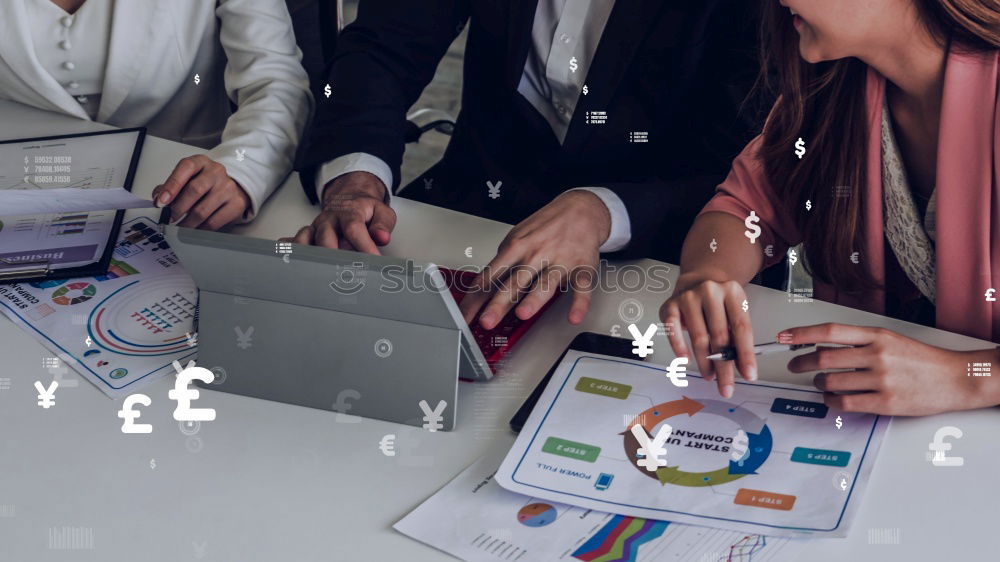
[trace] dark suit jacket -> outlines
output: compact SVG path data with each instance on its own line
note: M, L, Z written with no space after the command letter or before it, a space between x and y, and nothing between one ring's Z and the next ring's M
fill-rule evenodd
M464 62L462 109L445 156L402 194L407 197L510 223L518 223L568 188L601 185L615 191L629 210L632 238L624 256L648 256L678 262L680 245L693 219L727 173L732 159L758 131L768 99L742 106L756 76L757 1L749 0L619 0L613 9L585 81L590 94L580 96L565 142L561 146L547 123L516 90L528 53L536 0L362 0L357 19L340 36L328 77L336 92L329 100L320 100L311 136L299 164L310 181L316 165L351 152L369 152L389 164L398 185L404 145L405 114L433 77L437 64L466 22L470 27ZM586 111L607 111L606 125L585 124ZM499 199L490 199L486 181L503 181ZM629 143L629 132L648 131L648 143ZM424 189L423 177L432 179L431 189Z

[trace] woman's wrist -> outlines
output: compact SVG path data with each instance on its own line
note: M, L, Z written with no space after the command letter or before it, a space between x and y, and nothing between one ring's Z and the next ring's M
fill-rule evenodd
M719 268L707 267L701 267L693 269L686 270L679 274L676 284L676 291L683 291L691 288L705 281L714 281L719 283L723 283L732 280L732 276L727 272Z
M994 348L964 352L954 352L956 357L956 375L964 378L966 393L970 408L991 407L1000 405L1000 348Z

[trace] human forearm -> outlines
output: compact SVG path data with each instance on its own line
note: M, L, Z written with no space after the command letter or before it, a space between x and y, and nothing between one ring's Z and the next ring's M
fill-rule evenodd
M696 219L684 242L681 258L681 272L678 282L678 289L683 289L695 283L706 280L719 282L736 281L742 285L747 284L759 271L763 263L763 252L760 243L751 244L743 234L744 224L737 218L729 214L718 212L711 212L700 216Z
M972 397L970 407L990 407L1000 405L1000 348L992 348L963 352L957 352L961 359L959 375L965 374L970 389L969 396Z

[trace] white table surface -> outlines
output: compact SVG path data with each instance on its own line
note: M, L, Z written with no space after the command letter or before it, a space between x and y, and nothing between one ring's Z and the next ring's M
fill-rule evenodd
M218 420L201 424L202 450L190 453L165 398L172 378L163 378L142 391L156 399L142 410L142 422L155 424L152 434L139 436L120 433L119 405L83 379L76 388L59 388L55 408L38 408L33 381L51 379L40 363L50 352L8 320L0 318L0 373L14 381L0 397L0 560L158 561L343 560L447 560L451 557L394 531L390 526L486 451L513 443L507 421L567 343L581 330L607 333L618 323L618 304L628 296L644 304L643 323L653 322L666 293L597 293L584 325L572 328L565 320L569 299L561 299L516 349L503 376L484 384L460 384L457 431L436 433L376 420L337 424L337 414L204 390L198 405L217 409ZM808 560L973 560L996 555L995 529L1000 491L997 468L1000 464L1000 409L983 410L893 421L858 518L848 538L811 541ZM453 266L486 263L510 226L397 198L398 225L386 253ZM828 321L884 326L932 343L963 350L992 346L984 342L825 303L789 303L786 294L752 285L748 290L757 341L766 341L784 327ZM258 220L235 231L262 238L288 236L315 215L294 174L265 206ZM0 140L97 130L107 127L0 101ZM179 158L199 151L177 143L147 136L133 191L145 196L168 175ZM963 468L936 468L924 459L936 428L951 424L965 431L950 453L966 459ZM48 549L49 528L91 527L94 549L65 551ZM784 357L771 356L760 361L761 378L809 384L811 376L788 373ZM898 529L900 544L868 544L868 529ZM397 435L397 456L385 457L377 448L382 436ZM653 361L667 363L673 357L664 338L658 338ZM472 260L463 255L472 246Z

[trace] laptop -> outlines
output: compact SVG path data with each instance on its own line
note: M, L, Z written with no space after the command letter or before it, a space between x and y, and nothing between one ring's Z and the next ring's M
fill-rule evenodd
M164 236L199 288L198 365L211 369L217 376L206 388L264 399L443 430L455 427L458 379L489 381L507 353L534 321L520 321L511 313L496 329L475 335L463 318L456 303L476 272L443 270L434 264L192 229L166 225Z

